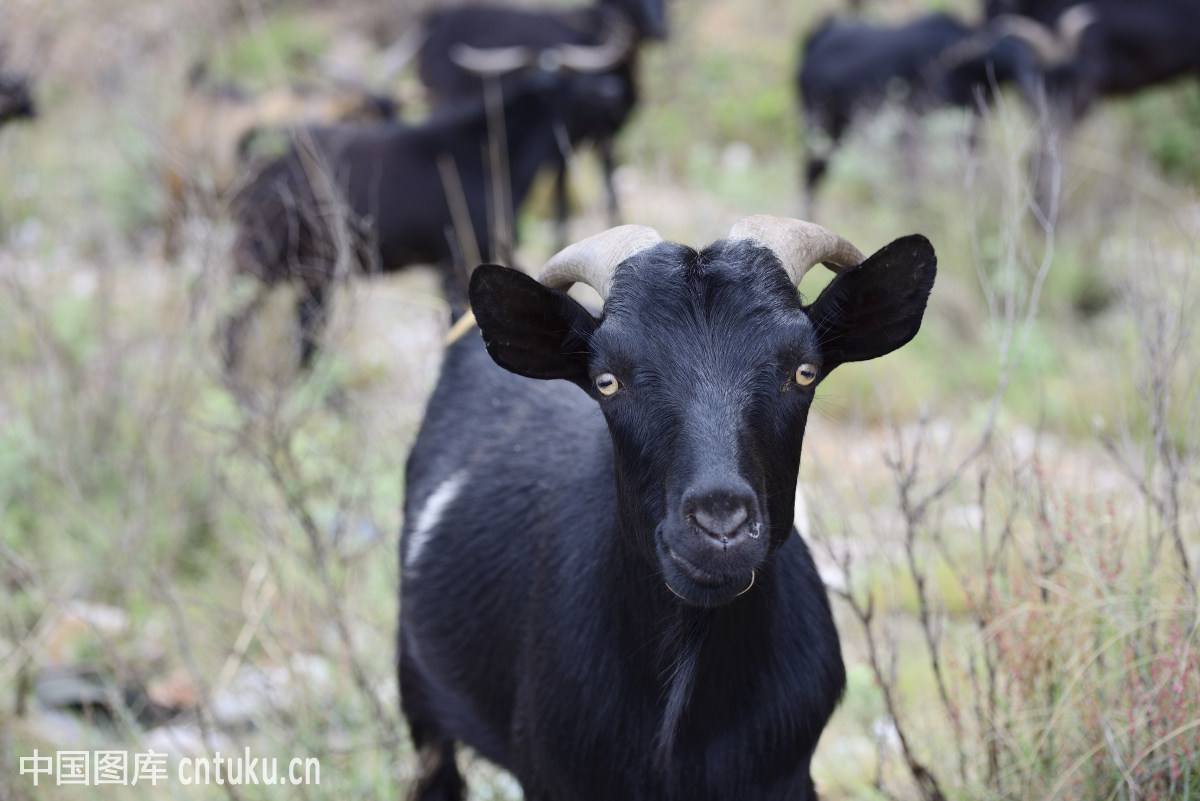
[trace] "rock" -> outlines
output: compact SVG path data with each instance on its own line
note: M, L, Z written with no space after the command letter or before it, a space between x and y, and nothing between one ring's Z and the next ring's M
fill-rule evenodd
M32 740L65 749L82 749L92 738L92 731L78 718L65 712L53 710L40 710L26 717L23 726L22 735Z
M138 683L131 681L119 682L104 669L93 665L59 665L40 670L34 680L34 695L43 709L74 714L95 723L108 724L124 714L130 716L144 727L155 727L172 719L184 709L178 706L157 703Z
M331 689L332 675L328 663L324 658L315 655L297 654L288 666L246 666L240 669L228 686L214 691L211 701L211 713L219 725L231 727L252 726L265 715L290 707L305 696L322 696Z
M116 705L120 703L120 693L112 682L97 668L85 666L57 666L40 670L34 680L34 694L41 705L52 710L65 710L88 717L99 717L109 720L113 717Z
M157 728L147 734L143 740L143 746L138 750L145 751L151 750L168 753L171 758L207 756L210 752L220 751L229 752L235 748L235 743L227 736L219 732L210 732L206 743L200 727L194 723L180 723Z

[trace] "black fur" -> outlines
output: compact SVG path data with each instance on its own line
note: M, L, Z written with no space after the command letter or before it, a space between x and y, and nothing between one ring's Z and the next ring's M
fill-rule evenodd
M480 77L461 68L450 56L453 47L463 43L480 49L519 46L545 52L561 45L593 45L601 42L611 14L619 14L631 22L640 39L661 39L666 37L666 13L664 0L601 0L594 5L578 9L528 8L474 4L434 10L427 15L423 24L425 40L418 57L418 75L438 103L455 102L482 94L484 83ZM575 104L566 115L564 133L573 145L594 144L602 158L610 219L620 216L613 181L614 161L613 140L626 123L638 101L636 75L637 47L606 74L614 78L612 104L601 109L586 101ZM567 216L567 161L565 157L557 165L557 220L562 238ZM520 72L503 77L502 86L521 79Z
M289 280L303 287L299 308L302 363L307 365L317 350L327 293L342 257L348 256L354 269L390 271L418 263L441 265L448 297L457 310L464 305L467 254L458 249L462 237L473 236L483 258L497 257L498 236L511 243L515 229L498 230L493 185L505 178L494 175L486 150L493 132L485 102L475 99L415 127L394 123L365 126L348 125L301 130L288 153L268 164L234 201L239 233L233 250L237 272L256 276L267 286ZM534 73L512 88L502 104L504 140L507 144L507 199L514 218L540 168L558 157L559 147L553 128L568 106L583 96L604 96L604 76ZM254 308L254 300L227 325L227 362L236 363L241 331ZM458 181L471 226L469 232L456 229L451 207ZM453 177L443 172L440 164L453 165Z
M931 13L894 27L832 17L825 19L804 41L796 85L806 128L804 178L805 194L811 201L828 167L830 155L858 115L875 110L889 98L901 92L899 99L916 114L949 104L979 113L998 87L1015 81L1028 101L1032 101L1040 83L1037 63L1028 45L1012 37L977 28L945 13ZM823 152L813 146L818 136L826 139Z
M1075 53L1067 62L1046 69L1044 76L1046 106L1040 144L1033 161L1036 200L1043 210L1053 209L1060 175L1058 141L1068 138L1076 125L1104 98L1128 95L1183 78L1200 78L1200 4L1190 0L989 0L985 7L989 16L1012 14L1026 16L1057 32L1069 12L1085 11L1091 22L1084 28Z
M22 75L0 71L0 126L12 121L22 119L31 119L35 117L37 112L28 78Z
M1062 121L1074 122L1088 112L1097 101L1105 97L1127 95L1184 77L1200 78L1200 6L1193 0L1096 0L1018 0L1005 5L1004 10L1030 17L1052 28L1073 7L1085 5L1093 17L1083 36L1078 54L1070 62L1047 75L1047 88L1050 100Z
M793 380L800 363L817 364L823 376L835 363L881 355L905 343L916 331L936 269L933 250L921 236L895 242L834 283L806 308L771 252L746 242L719 241L701 252L665 242L622 263L599 321L573 300L507 267L483 265L472 275L471 300L483 333L451 346L407 466L398 659L402 704L418 748L431 762L413 797L419 801L461 799L458 773L444 757L460 741L513 772L531 801L793 801L816 798L808 767L819 737L844 688L844 671L829 602L811 556L792 525L802 439L814 388ZM745 488L748 518L720 540L686 509L700 488L703 504L719 504ZM593 380L608 371L622 382L617 394L602 397Z

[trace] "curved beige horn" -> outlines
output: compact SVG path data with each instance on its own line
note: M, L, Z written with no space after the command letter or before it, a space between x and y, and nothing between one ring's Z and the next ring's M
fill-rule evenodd
M529 48L521 46L492 48L478 48L460 43L450 48L448 56L454 63L463 69L482 76L498 76L531 65L536 59L536 53Z
M605 34L600 43L593 45L560 45L547 52L552 53L563 67L576 72L602 72L610 70L625 59L634 45L634 30L629 21L620 13L614 12L609 15L605 28Z
M662 237L655 229L640 225L621 225L591 236L565 248L547 262L538 279L543 284L552 288L566 290L574 283L583 283L593 288L603 299L607 299L616 267L627 258L662 241Z
M1054 29L1032 19L1017 15L1002 15L995 18L989 26L993 32L1002 35L1009 35L1022 40L1029 44L1042 67L1055 67L1066 63L1075 57L1084 33L1096 21L1095 12L1088 4L1081 4L1070 8L1060 16Z
M1093 7L1086 3L1073 6L1068 9L1059 17L1056 26L1059 39L1063 42L1071 58L1077 54L1082 39L1088 28L1097 21L1097 16Z
M864 256L854 245L820 225L802 220L764 215L755 215L741 219L731 228L728 238L732 240L751 240L771 250L780 261L794 284L799 284L805 273L815 264L822 263L838 274L855 267L864 261Z

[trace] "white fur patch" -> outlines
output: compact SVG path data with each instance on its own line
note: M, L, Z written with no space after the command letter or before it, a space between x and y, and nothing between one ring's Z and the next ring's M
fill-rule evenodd
M458 496L467 480L467 471L463 469L453 474L434 489L416 517L416 522L408 538L405 556L405 568L411 572L422 552L431 540L434 532L447 508Z
M808 506L802 486L798 485L796 491L794 508L795 512L794 517L794 525L801 537L807 539L810 537L811 531L810 519Z

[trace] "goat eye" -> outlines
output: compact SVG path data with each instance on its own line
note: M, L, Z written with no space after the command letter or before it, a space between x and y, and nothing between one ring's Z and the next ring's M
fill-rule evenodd
M615 394L620 389L620 384L616 377L610 373L602 373L595 378L595 385L600 394L607 397Z
M803 363L796 369L795 378L797 384L803 386L807 386L811 384L817 379L818 369L815 365L808 363Z

